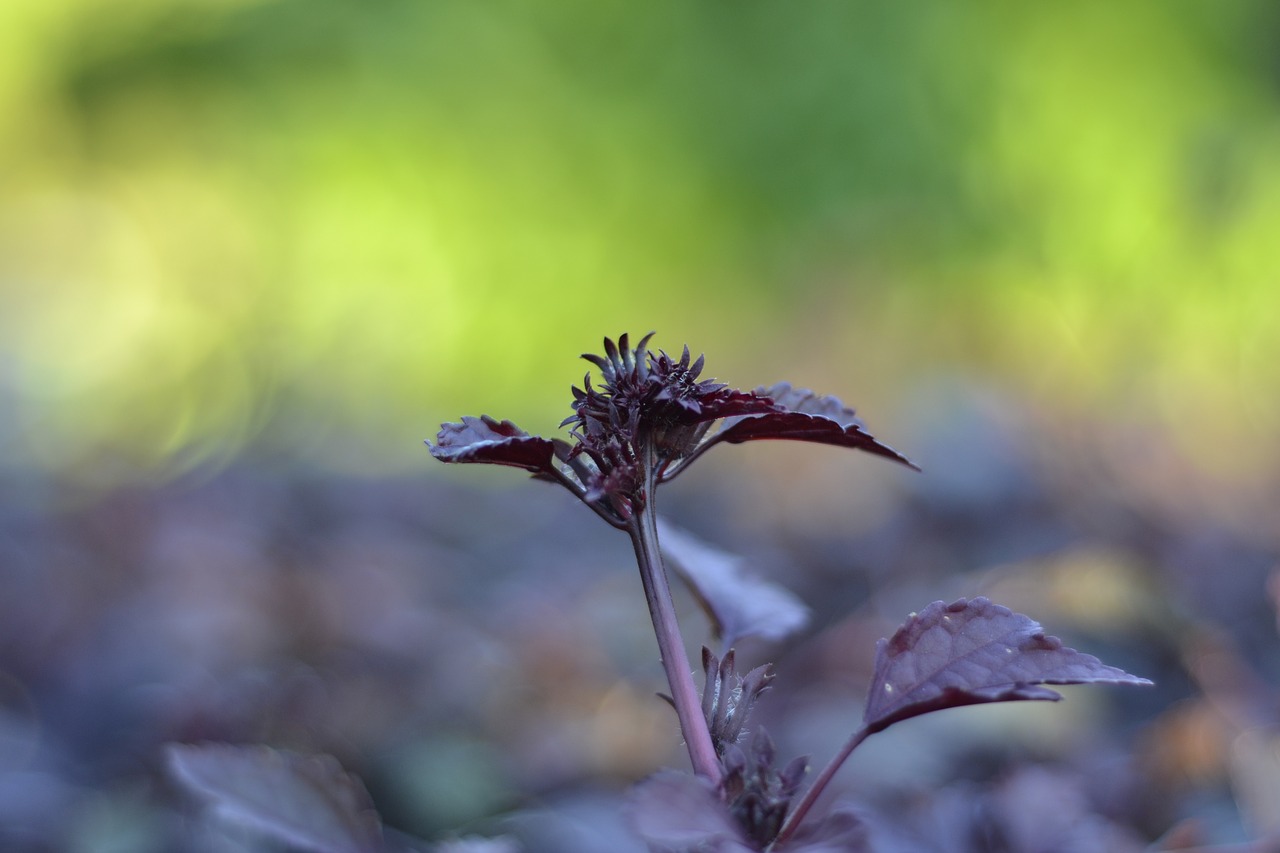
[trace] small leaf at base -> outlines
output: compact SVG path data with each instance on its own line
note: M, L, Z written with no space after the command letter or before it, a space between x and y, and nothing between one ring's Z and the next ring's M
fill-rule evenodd
M718 853L751 853L744 836L711 784L701 777L673 771L662 771L633 787L626 797L626 816L633 829L656 850L706 850Z

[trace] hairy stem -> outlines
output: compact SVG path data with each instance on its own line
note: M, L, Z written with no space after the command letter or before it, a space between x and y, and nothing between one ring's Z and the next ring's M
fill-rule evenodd
M773 843L776 848L791 837L836 773L851 754L871 733L866 727L862 727L853 734L838 754L834 757L817 777L787 818L781 830Z
M643 508L633 516L627 528L633 543L659 648L661 661L667 677L680 726L695 772L719 784L722 774L685 653L684 644L677 621L667 576L660 555L656 523L656 509L654 503L655 481L653 459L645 459L645 499Z

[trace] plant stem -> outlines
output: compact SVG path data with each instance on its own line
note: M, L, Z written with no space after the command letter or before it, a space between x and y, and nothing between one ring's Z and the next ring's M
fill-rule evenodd
M773 843L776 848L791 837L836 773L851 754L871 733L866 727L862 727L853 734L841 750L828 764L814 781L805 794L789 815Z
M651 454L645 461L644 507L632 517L627 528L633 543L659 648L661 661L667 677L680 726L695 772L719 785L722 774L689 667L684 644L677 621L669 584L660 554L656 522L654 466Z

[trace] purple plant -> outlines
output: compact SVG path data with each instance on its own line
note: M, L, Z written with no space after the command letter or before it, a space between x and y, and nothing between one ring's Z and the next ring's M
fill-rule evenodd
M632 822L654 848L729 851L865 850L865 833L856 818L838 812L821 820L808 819L812 807L841 765L865 738L907 718L946 708L989 702L1062 698L1042 684L1107 683L1150 684L1046 636L1035 621L981 598L928 605L878 646L875 673L861 726L801 796L805 759L775 769L775 747L761 728L748 735L748 714L774 676L768 665L738 677L731 647L720 657L703 649L704 687L700 695L692 680L660 550L655 491L715 445L769 439L806 441L864 450L915 469L913 462L869 434L853 411L836 399L781 383L744 392L702 377L703 357L691 361L687 345L679 359L647 349L652 333L631 347L626 335L604 342L604 355L584 355L599 371L599 387L587 376L573 394L570 441L530 435L509 422L482 416L443 426L429 451L442 462L502 464L530 471L536 479L559 483L609 524L629 534L635 553L671 696L695 774L662 773L639 785L631 797ZM790 604L774 587L740 579L731 571L713 574L685 566L686 575L727 645L746 633L766 633L777 628L785 607L754 613L748 601L753 597Z

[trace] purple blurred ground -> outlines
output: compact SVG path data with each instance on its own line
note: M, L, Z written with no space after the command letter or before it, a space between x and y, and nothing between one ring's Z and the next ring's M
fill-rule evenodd
M515 834L532 850L640 849L621 832L617 799L629 784L662 766L685 766L672 716L652 694L663 686L628 543L556 489L518 481L501 491L424 474L378 482L240 466L200 481L116 492L68 509L33 508L31 498L0 505L0 848L7 850L257 850L251 837L223 836L168 779L160 757L163 743L217 740L332 754L365 781L388 826L429 840L461 833ZM1074 689L1063 703L964 709L910 722L869 741L840 776L840 794L860 805L884 850L1137 850L1172 830L1179 842L1243 840L1280 829L1273 791L1280 790L1280 641L1276 629L1276 554L1241 532L1173 522L1050 466L1032 464L1014 454L979 478L955 474L912 479L891 510L868 530L767 523L746 516L740 482L713 476L673 493L664 510L690 530L748 555L755 570L792 588L815 611L811 628L789 645L740 649L742 668L772 659L780 675L758 712L785 756L808 752L820 766L856 724L876 638L930 600L982 593L1029 614L1073 645L1158 683L1154 690ZM701 616L686 598L688 640L703 640Z

